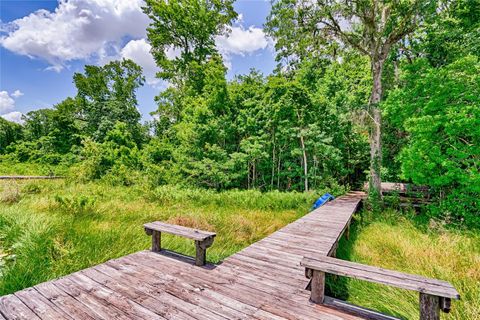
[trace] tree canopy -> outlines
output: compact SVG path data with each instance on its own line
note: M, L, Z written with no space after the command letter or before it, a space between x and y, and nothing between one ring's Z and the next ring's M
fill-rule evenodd
M215 45L216 36L226 35L237 15L230 0L186 0L162 1L146 0L144 10L151 20L147 33L155 60L160 70L158 77L169 82L169 87L158 93L152 121L141 123L136 91L144 84L142 69L131 60L113 61L102 66L85 66L85 70L72 76L77 94L49 108L32 111L24 115L22 125L0 119L0 159L5 161L34 162L67 167L75 178L87 181L99 179L112 184L172 184L219 190L240 189L307 191L342 185L348 188L360 188L370 174L375 187L382 179L426 185L430 188L433 202L425 212L433 216L473 225L479 222L480 113L479 16L478 0L443 1L414 0L400 1L323 1L275 0L265 28L275 41L279 66L270 76L254 70L227 80L227 68Z

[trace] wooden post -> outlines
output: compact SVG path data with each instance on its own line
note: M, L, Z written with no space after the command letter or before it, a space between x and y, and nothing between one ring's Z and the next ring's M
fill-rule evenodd
M440 298L437 296L435 296L423 293L420 293L420 320L439 320L440 318Z
M450 312L451 308L451 298L440 297L440 308L443 312L448 313Z
M350 236L350 222L348 222L346 230L346 239L349 240Z
M155 252L160 252L161 250L161 232L153 230L152 233L152 251Z
M205 265L206 257L206 248L203 246L201 241L195 241L196 253L195 265L200 266L201 266Z
M314 270L312 270L311 289L311 296L310 300L315 303L319 304L323 303L324 299L325 276L325 273L320 271Z

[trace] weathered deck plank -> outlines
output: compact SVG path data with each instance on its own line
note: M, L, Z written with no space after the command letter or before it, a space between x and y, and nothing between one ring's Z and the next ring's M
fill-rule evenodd
M36 319L40 319L33 311L22 302L19 298L12 294L13 295L7 295L0 298L0 313L7 319L23 319L27 320L31 319L35 320Z
M194 265L194 260L173 255L166 252L157 253L149 251L143 251L113 260L37 286L0 298L0 319L70 319L208 319L271 319L276 320L293 319L321 319L325 320L358 319L360 318L326 305L317 305L309 301L309 292L304 289L308 282L305 277L303 268L300 263L304 256L326 256L335 250L337 243L350 221L363 196L363 193L351 193L321 207L226 259L217 266L198 267Z

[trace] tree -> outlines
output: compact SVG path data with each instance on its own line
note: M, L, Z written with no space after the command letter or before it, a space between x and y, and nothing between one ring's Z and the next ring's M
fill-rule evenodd
M319 0L315 1L299 0L276 0L274 4L267 23L269 33L277 39L276 47L281 53L294 55L298 46L300 54L305 52L305 42L308 38L307 49L323 52L335 58L336 49L349 47L369 57L372 76L372 83L371 92L368 104L368 110L372 124L369 131L370 149L370 191L380 197L381 193L381 179L380 172L382 160L381 129L381 111L378 105L382 98L383 93L382 82L382 74L386 60L392 48L396 43L415 30L428 14L432 14L436 8L436 0L408 0L404 1L366 0ZM303 58L301 54L296 58Z
M34 110L29 112L23 116L24 123L23 128L23 141L12 147L15 151L17 159L24 161L29 160L36 160L49 163L54 163L59 162L62 156L70 152L73 146L80 144L79 131L78 125L76 117L77 107L76 101L72 98L68 98L51 108Z
M431 65L436 67L448 64L467 55L475 55L480 56L480 2L477 0L440 0L440 9L438 15L427 20L424 26L419 31L415 33L410 42L405 48L410 59L412 55L426 57Z
M439 197L443 215L449 213L451 217L468 220L464 221L476 226L480 221L480 106L480 61L478 57L468 56L440 68L432 68L424 58L410 64L402 78L403 86L393 91L384 103L385 115L391 123L403 129L406 134L406 140L399 157L401 164L403 178L408 179L417 184L430 186L435 195Z
M74 82L77 89L78 117L82 121L81 129L88 137L92 137L95 141L103 142L108 131L114 126L116 122L123 122L131 133L138 144L143 140L142 129L139 123L141 116L137 108L136 90L145 83L142 74L142 68L130 60L123 60L121 61L113 61L103 66L86 65L84 74L78 73L74 73Z
M215 46L215 37L228 33L228 27L237 16L233 8L233 0L172 0L166 1L160 0L146 0L146 6L142 9L151 18L151 23L147 30L148 39L152 47L151 51L157 64L163 70L157 75L161 78L170 81L179 86L189 83L198 93L203 87L203 80L202 65L213 55L218 53Z
M22 138L23 133L22 132L22 126L16 123L8 121L0 117L0 154L6 153L6 147L18 141Z

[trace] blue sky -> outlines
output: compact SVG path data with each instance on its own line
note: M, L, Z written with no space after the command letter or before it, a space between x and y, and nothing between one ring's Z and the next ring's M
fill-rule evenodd
M123 57L132 59L143 67L147 78L147 84L138 90L139 108L145 120L151 120L149 113L157 108L153 99L162 89L164 85L153 77L157 69L148 51L150 47L145 38L145 30L148 20L140 11L141 0L67 0L60 3L56 1L8 1L0 0L0 116L17 122L22 114L36 109L49 107L76 93L72 80L73 73L82 71L85 64L101 65L109 61ZM268 75L275 68L274 53L271 40L263 33L263 25L270 9L270 2L262 0L237 0L235 7L241 18L234 24L230 37L217 39L217 46L229 68L228 79L237 74L247 73L253 67Z

